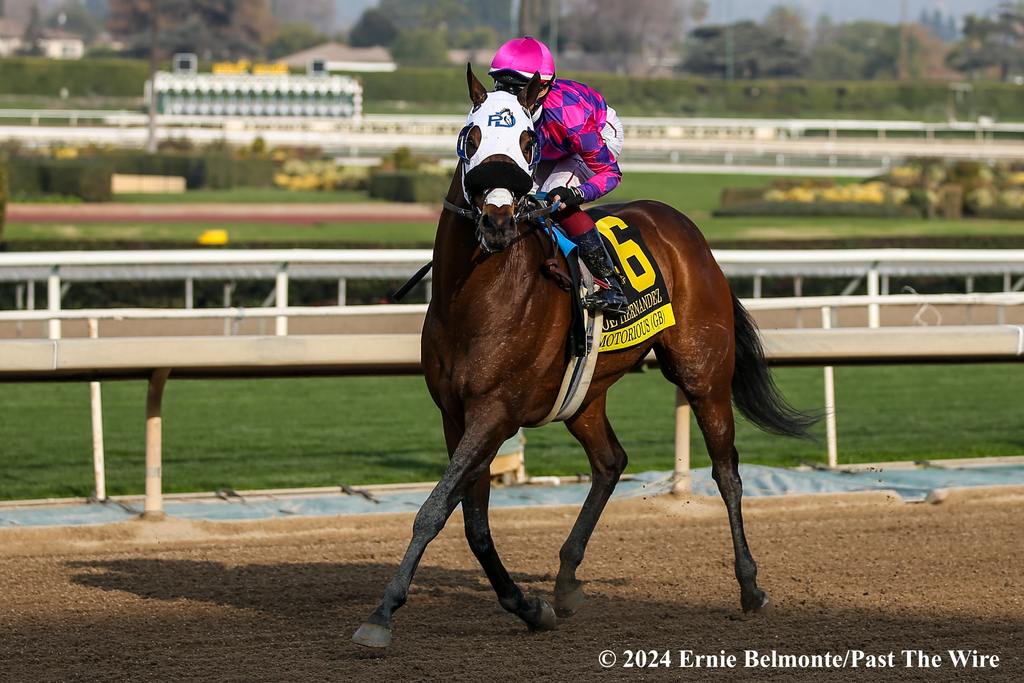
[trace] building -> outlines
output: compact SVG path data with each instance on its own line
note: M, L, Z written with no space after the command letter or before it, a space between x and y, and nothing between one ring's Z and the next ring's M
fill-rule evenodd
M11 19L0 17L0 57L6 57L14 55L20 49L24 32L24 26L18 22Z
M362 90L360 84L351 77L335 75L264 74L243 72L233 73L179 73L157 72L155 76L158 113L179 116L232 117L260 118L269 117L342 118L358 119L362 112ZM147 81L145 94L148 100L149 85Z
M397 68L388 51L382 47L357 48L334 42L330 42L284 57L283 61L291 68L307 68L312 61L323 60L327 71L362 72L391 72Z
M42 56L52 59L81 59L85 53L85 45L83 40L80 36L60 30L52 29L44 29L38 45ZM23 39L25 32L25 25L12 19L0 18L0 57L7 57L15 55L25 47Z
M85 53L85 45L82 38L74 34L55 29L44 29L39 45L43 55L51 59L66 59L73 60L82 58Z
M336 28L335 0L271 0L271 13L279 24L294 23L304 23L323 33L330 33Z

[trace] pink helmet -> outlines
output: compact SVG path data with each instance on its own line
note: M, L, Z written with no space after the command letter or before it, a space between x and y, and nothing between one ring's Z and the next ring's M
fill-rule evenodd
M553 79L555 75L555 64L553 56L546 45L533 37L527 36L510 40L500 47L493 58L489 73L493 78L503 73L508 74L515 73L527 79L531 78L538 71L545 82Z

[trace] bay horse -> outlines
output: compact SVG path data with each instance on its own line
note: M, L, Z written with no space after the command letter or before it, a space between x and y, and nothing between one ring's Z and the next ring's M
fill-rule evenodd
M550 239L535 229L536 223L518 220L517 206L532 184L523 180L523 161L532 166L538 152L529 113L541 89L538 75L517 96L487 91L468 67L467 82L474 113L496 96L512 98L513 110L502 108L497 128L469 125L460 138L461 162L455 171L438 226L433 252L433 289L422 332L422 362L429 391L440 411L450 461L445 472L415 517L411 542L380 603L352 637L356 644L378 648L390 645L393 613L405 603L413 575L428 543L438 535L457 506L462 505L466 538L504 608L520 617L531 630L549 630L581 608L585 595L576 574L593 530L628 460L606 414L606 390L654 350L663 375L684 392L706 441L715 480L727 508L742 610L749 613L765 609L769 600L756 581L757 570L744 534L732 404L761 429L781 435L803 436L816 419L791 408L776 389L765 362L756 327L731 290L706 241L692 221L668 205L655 201L637 201L612 208L615 215L639 230L663 273L677 323L631 349L601 353L588 391L578 411L565 424L586 450L592 469L591 489L560 553L553 608L543 599L525 596L503 565L493 543L488 520L489 466L499 446L521 427L538 424L551 409L568 363L565 347L571 316L569 294L541 273L541 264L550 252ZM517 116L529 123L504 154L483 154L503 147L485 136L499 135Z

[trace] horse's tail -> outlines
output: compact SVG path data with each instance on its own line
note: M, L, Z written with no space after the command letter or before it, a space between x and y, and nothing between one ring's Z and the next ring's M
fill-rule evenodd
M789 405L775 384L767 365L756 325L737 297L732 293L734 316L735 340L735 369L732 382L733 400L740 412L751 422L766 432L787 436L810 438L806 431L819 420L820 416L802 412Z

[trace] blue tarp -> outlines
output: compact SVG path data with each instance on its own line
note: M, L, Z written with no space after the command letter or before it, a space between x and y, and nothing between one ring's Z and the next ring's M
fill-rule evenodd
M907 501L922 501L933 489L1004 484L1024 484L1024 465L958 468L929 468L850 472L793 470L741 464L745 496L765 496L812 493L830 493L881 490L893 491ZM168 515L184 519L237 520L292 516L314 516L416 511L429 493L425 490L397 492L374 492L371 500L361 495L338 494L239 498L227 500L167 500L164 507ZM140 512L128 506L108 503L41 506L0 509L0 527L98 524L128 520ZM573 483L554 486L533 485L495 488L491 495L491 507L535 505L581 505L589 490L589 483ZM614 495L619 498L662 494L671 489L671 472L646 472L619 484ZM692 472L693 492L698 495L717 496L718 492L707 467Z

